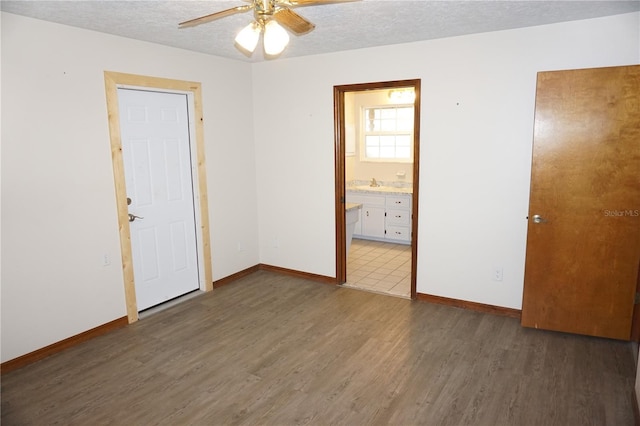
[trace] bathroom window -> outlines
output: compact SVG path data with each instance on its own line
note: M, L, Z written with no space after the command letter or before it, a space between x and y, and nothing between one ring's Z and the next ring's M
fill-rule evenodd
M412 161L414 106L396 106L368 107L363 108L362 155L362 160L371 161L382 161L405 162Z

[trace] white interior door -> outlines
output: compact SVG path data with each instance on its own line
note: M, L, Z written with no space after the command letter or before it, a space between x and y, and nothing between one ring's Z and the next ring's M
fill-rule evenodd
M187 95L179 94L127 89L117 89L120 115L120 126L127 195L130 200L129 213L139 217L129 222L137 305L139 311L146 309L199 288L197 245L190 145Z

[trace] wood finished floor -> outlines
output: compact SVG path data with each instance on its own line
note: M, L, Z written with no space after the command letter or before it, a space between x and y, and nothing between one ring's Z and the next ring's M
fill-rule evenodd
M310 282L261 270L245 278L151 316L139 322L2 376L2 425L150 425L217 424L278 425L311 424L361 425L376 424L409 425L633 425L633 410L630 397L634 379L634 361L630 343L521 328L518 320Z

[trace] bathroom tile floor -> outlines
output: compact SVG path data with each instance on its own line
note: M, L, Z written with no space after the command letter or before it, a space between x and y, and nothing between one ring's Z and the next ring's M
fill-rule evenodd
M410 298L411 262L411 246L358 239L354 238L347 258L347 281L343 286L406 298Z

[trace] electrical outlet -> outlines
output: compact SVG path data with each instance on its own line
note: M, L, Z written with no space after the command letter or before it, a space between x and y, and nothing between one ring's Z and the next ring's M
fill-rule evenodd
M109 266L111 263L110 257L109 255L105 253L103 256L102 262L103 266Z
M241 242L238 242L237 245L237 251L240 252L244 251L245 250L244 247Z
M501 267L494 267L493 274L493 280L496 281L503 281L503 268Z

